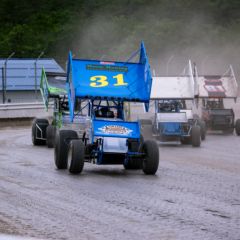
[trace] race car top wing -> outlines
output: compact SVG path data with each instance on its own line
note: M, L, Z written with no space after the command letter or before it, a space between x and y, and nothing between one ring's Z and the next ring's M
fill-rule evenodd
M222 75L210 75L198 76L199 92L199 98L234 98L236 99L238 95L238 86L232 66L231 65L229 69L226 73Z
M71 53L69 55L67 77L69 104L71 117L73 120L74 114L75 98L88 99L97 99L121 101L128 101L141 102L145 103L146 110L148 110L152 81L150 67L143 42L142 42L139 50L140 56L138 63L105 61L97 60L91 60L73 59Z
M197 87L198 89L197 84L193 75L192 66L190 59L186 68L181 75L177 76L165 76L153 77L152 84L151 99L153 100L168 99L194 99L197 95L198 94Z
M42 70L40 85L40 90L43 100L46 110L48 110L48 105L50 97L51 98L60 97L61 95L65 95L67 94L66 87L66 75L65 73L57 72L45 72L44 67Z

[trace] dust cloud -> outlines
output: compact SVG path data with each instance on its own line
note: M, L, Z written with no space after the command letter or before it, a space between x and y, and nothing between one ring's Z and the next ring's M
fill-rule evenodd
M103 11L93 15L83 26L79 26L72 44L73 51L76 57L86 59L96 59L120 61L126 61L131 54L138 48L141 40L145 42L152 69L158 75L177 75L181 73L188 60L190 59L197 64L198 74L222 74L232 65L237 79L240 83L240 50L239 46L240 40L240 34L233 29L229 29L218 27L216 30L212 17L207 15L194 14L192 13L187 16L184 21L179 22L177 9L165 11L167 9L161 9L161 5L155 4L133 9L131 15L127 15L122 12L115 16L108 12Z

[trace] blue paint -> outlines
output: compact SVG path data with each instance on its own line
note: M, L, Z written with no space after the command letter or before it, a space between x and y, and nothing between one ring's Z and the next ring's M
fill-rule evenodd
M181 136L183 134L181 126L183 124L179 123L160 123L160 128L162 128L163 129L162 134L168 136Z
M146 110L148 111L152 81L152 79L150 67L143 42L142 42L139 50L140 54L140 58L138 63L120 62L109 62L99 60L95 60L73 59L71 52L69 54L67 75L68 93L70 112L71 119L73 120L74 116L74 107L76 98L85 99L102 99L106 100L142 102L145 103ZM102 84L101 83L92 79L93 78L99 80L104 75L104 83L108 82L106 86L98 87L91 86L95 84L98 86ZM118 75L122 75L124 85L115 86L118 82L117 77Z

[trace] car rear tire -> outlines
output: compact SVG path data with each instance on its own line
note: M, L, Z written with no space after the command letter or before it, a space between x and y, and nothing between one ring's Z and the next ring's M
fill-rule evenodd
M46 127L47 127L49 123L47 119L37 119L37 118L33 120L32 127L32 141L33 145L44 145L46 144L46 140L40 139L38 139L39 136L37 135L40 135L40 130L37 128L41 128L43 137L46 137ZM38 125L38 127L36 126Z
M157 172L159 164L159 149L157 144L156 141L151 140L147 140L143 143L142 152L146 155L143 157L142 168L143 172L148 175L153 175Z
M191 132L191 138L192 146L195 147L199 147L201 144L201 131L200 126L193 126Z
M200 127L201 136L201 140L205 140L206 138L206 125L205 121L201 120L200 121L199 119L198 124Z
M68 162L67 166L70 173L74 174L78 174L82 172L84 166L85 154L85 148L84 144L82 140L72 140L69 145L68 154Z
M240 133L240 119L238 119L236 120L235 129L236 135L238 135L239 137Z
M49 125L46 130L46 143L48 148L52 148L54 147L55 139L56 131L56 127L52 125Z
M60 130L56 132L55 143L54 155L55 163L57 169L65 169L67 168L67 164L68 150L69 142L73 139L77 139L77 137L78 137L76 132L72 130Z

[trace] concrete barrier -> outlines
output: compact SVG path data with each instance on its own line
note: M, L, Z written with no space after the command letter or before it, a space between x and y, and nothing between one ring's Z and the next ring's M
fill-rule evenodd
M43 103L35 102L37 103L23 103L15 104L17 103L11 104L0 104L0 119L8 119L25 118L44 117L48 117L52 115L52 110L46 111L44 107ZM50 108L51 109L51 105Z
M12 235L0 234L0 240L42 240L44 239L35 238L27 237Z
M39 118L49 118L51 117L53 113L52 107L50 104L50 108L47 112L44 107L43 103L35 102L37 103L23 103L15 104L17 103L11 104L0 104L0 127L26 126L31 125L32 120L36 117Z

